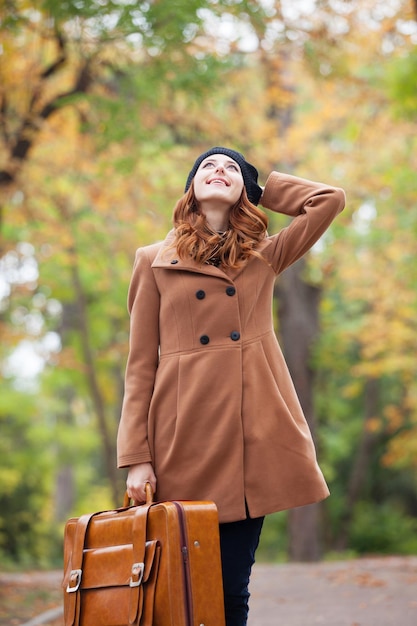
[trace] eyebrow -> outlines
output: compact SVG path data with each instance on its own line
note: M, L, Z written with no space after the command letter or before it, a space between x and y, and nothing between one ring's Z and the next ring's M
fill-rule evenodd
M216 159L212 157L208 157L202 161L202 164L208 162L218 162L218 159ZM233 164L239 167L239 164L235 161L233 159L229 159L225 162L228 164Z

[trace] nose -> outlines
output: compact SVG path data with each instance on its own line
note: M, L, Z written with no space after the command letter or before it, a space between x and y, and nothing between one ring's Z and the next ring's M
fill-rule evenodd
M224 173L225 172L225 168L223 164L218 164L216 168L216 172L219 172L220 171Z

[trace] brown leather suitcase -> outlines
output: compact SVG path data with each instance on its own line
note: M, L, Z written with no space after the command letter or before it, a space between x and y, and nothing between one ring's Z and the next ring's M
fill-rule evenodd
M64 625L70 626L224 626L225 622L219 539L218 513L214 502L191 501L153 502L149 485L147 503L139 506L125 506L120 509L90 514L68 520L64 536Z

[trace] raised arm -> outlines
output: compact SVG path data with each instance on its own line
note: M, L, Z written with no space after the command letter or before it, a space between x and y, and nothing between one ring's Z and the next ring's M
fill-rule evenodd
M290 225L282 230L276 235L269 238L269 244L264 253L274 270L278 274L305 254L323 234L337 215L342 211L345 205L345 195L342 189L290 175L277 172L272 172L268 178L260 202L267 209L287 215L294 218Z

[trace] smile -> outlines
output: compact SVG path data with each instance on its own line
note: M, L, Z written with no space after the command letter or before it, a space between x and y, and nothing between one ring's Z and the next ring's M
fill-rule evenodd
M207 184L221 184L226 186L230 186L230 184L227 180L220 178L214 178L207 181Z

